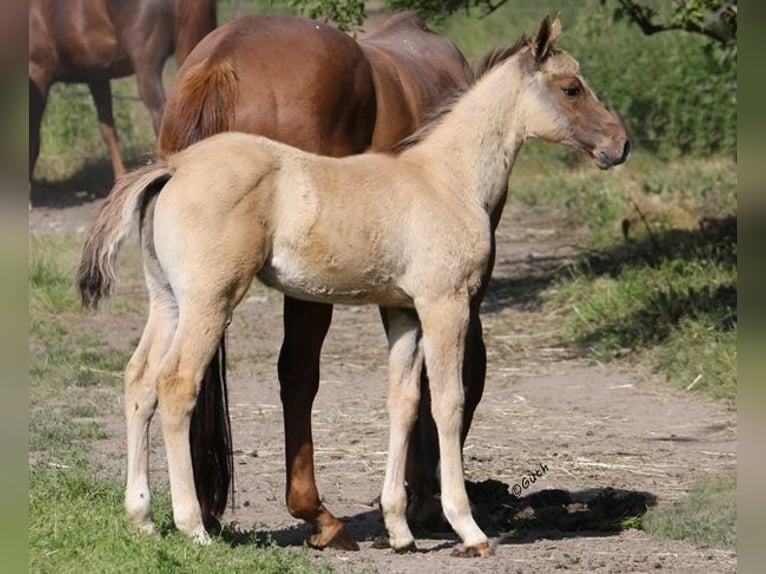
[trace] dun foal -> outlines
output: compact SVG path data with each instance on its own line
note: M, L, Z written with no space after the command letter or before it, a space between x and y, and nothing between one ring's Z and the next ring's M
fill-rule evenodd
M125 372L128 432L127 513L142 530L153 531L148 483L147 432L150 417L158 406L168 462L175 525L201 543L209 541L196 496L189 447L189 422L204 371L233 312L255 278L295 298L336 304L375 304L392 308L389 332L389 389L390 441L381 504L392 549L411 550L415 541L406 521L404 475L407 448L419 401L419 364L424 357L430 378L433 416L438 430L443 511L471 555L486 555L490 549L488 540L472 517L464 483L460 444L463 401L462 366L470 300L486 269L491 248L490 215L502 200L514 159L528 136L561 143L590 156L602 170L625 161L629 145L623 125L596 98L580 75L576 60L554 47L561 23L544 19L534 39L523 38L511 48L491 54L483 75L449 109L406 141L395 154L370 153L338 159L317 156L262 137L238 133L216 134L163 161L138 169L119 181L103 206L83 248L78 284L84 304L93 305L112 291L117 248L136 220L141 220L141 244L151 306L145 332Z

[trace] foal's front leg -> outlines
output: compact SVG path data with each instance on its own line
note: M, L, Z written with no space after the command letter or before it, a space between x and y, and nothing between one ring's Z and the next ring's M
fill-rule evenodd
M422 323L425 360L429 375L431 394L432 413L436 424L440 450L441 489L442 507L447 520L466 546L467 553L474 555L487 555L490 551L488 539L478 526L472 516L465 486L461 452L461 430L465 399L462 381L465 341L469 320L469 304L467 293L465 297L444 297L437 300L416 301L416 307Z
M381 501L384 520L389 534L389 544L395 551L400 552L415 549L414 539L405 518L407 500L404 485L405 470L409 437L415 422L420 394L420 374L422 367L422 347L420 343L421 333L417 315L411 310L391 309L388 314L389 366L389 388L388 405L390 428L388 457Z

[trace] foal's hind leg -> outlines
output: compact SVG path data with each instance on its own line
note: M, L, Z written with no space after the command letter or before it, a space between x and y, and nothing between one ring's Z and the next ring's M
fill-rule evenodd
M125 373L125 412L127 427L127 482L125 494L125 508L129 517L142 531L153 532L154 526L151 518L148 459L148 447L149 425L157 406L156 383L159 365L170 344L176 325L177 317L172 307L163 306L156 301L152 301L146 326L139 344L127 366Z
M278 370L284 421L286 466L286 503L291 515L309 522L314 530L309 540L311 546L321 548L331 545L348 550L358 550L358 545L346 532L343 523L331 514L321 502L315 481L313 461L313 443L311 425L311 410L319 385L319 368L321 347L332 319L332 305L304 302L286 296L284 300L284 339L279 358Z
M222 298L212 298L193 296L185 304L180 305L179 322L170 347L162 363L157 385L158 404L168 465L174 521L178 529L200 543L209 543L210 539L203 525L200 506L196 494L189 441L190 420L204 372L216 351L227 321L228 313L221 304Z
M388 313L387 333L389 341L389 386L388 407L390 423L389 446L385 478L381 496L381 505L385 522L389 535L389 544L396 551L405 551L414 548L414 539L405 518L407 500L404 486L405 468L409 437L416 419L420 393L420 375L423 357L420 342L420 325L414 311L391 309Z

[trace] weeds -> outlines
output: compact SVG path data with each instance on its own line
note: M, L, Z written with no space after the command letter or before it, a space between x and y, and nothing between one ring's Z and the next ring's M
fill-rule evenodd
M642 519L641 528L656 537L687 540L695 544L735 550L736 544L736 476L733 472L725 476L701 481L696 484L685 498L670 506L651 509Z

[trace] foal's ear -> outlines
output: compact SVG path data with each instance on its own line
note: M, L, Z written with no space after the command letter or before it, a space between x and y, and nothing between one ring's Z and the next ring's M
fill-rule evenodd
M549 16L546 16L541 23L540 28L536 36L534 43L534 53L536 61L541 62L545 60L550 54L556 40L560 35L561 31L560 12L551 24Z

